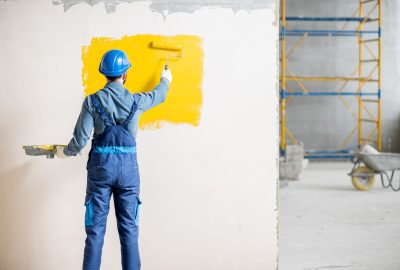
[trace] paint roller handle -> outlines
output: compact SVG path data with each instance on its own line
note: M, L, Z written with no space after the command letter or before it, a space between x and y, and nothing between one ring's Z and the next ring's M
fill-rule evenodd
M170 84L172 81L172 76L171 72L168 67L168 65L166 65L162 71L161 75L161 79L163 79L163 78L167 80Z

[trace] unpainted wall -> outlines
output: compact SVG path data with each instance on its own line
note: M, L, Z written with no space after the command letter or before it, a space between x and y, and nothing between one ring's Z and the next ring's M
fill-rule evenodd
M178 12L187 12L191 13L202 8L208 8L213 7L220 8L222 7L231 9L235 11L242 10L253 10L270 8L274 1L272 0L244 0L240 1L226 0L197 1L185 0L176 0L172 1L166 0L150 0L150 6L151 10L161 13L165 15ZM142 0L54 0L53 5L62 5L65 11L78 4L84 3L92 6L103 3L107 13L115 12L117 5L123 3L130 3L144 1Z
M68 270L81 268L85 235L84 228L84 204L86 180L85 168L89 146L85 148L81 156L64 160L25 156L21 145L30 144L65 143L69 141L85 95L82 83L82 47L90 45L94 37L120 38L142 34L169 36L192 35L201 37L203 49L202 100L201 115L197 126L185 124L167 124L159 129L145 129L138 132L138 155L141 178L141 192L140 242L143 270L211 270L276 269L277 255L277 242L276 167L278 134L277 107L277 28L273 6L248 12L216 7L211 9L203 8L192 13L175 13L166 17L152 10L150 2L120 3L114 13L107 13L102 5L75 5L67 11L48 0L21 0L17 1L0 1L0 73L2 77L0 81L0 122L2 129L0 133L0 270ZM101 269L118 269L120 262L120 249L114 213L112 209L109 215ZM171 71L178 83L181 72L176 69Z

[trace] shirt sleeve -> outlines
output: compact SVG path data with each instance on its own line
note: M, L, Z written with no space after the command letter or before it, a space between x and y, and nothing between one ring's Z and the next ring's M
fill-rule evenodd
M64 149L64 154L67 156L75 156L86 146L87 142L90 138L94 125L94 120L90 104L89 99L90 98L86 97L83 103L81 111L74 130L73 136L68 145Z
M165 101L167 93L169 88L169 83L167 79L162 78L160 82L152 91L148 92L139 93L137 94L139 97L138 110L145 111L146 111L152 108Z

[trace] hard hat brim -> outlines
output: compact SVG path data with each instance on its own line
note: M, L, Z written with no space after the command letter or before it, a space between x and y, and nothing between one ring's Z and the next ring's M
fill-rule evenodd
M118 76L120 76L127 72L127 71L131 66L130 62L129 65L123 67L123 68L116 70L110 71L106 71L101 69L101 65L99 68L99 72L104 75L107 76L113 77Z

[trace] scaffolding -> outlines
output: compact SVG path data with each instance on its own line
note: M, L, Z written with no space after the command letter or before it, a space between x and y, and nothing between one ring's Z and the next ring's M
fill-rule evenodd
M357 10L349 17L317 17L287 16L286 0L281 0L280 33L280 143L281 155L285 156L285 149L288 142L298 144L296 137L287 126L287 108L292 98L303 98L321 96L338 98L351 113L356 123L353 129L343 138L343 142L335 149L308 149L306 144L306 158L352 158L352 148L358 148L367 143L381 149L381 43L381 0L359 0ZM348 37L353 43L355 38L358 43L358 64L350 76L305 76L295 75L289 66L289 59L308 38L323 38L326 37ZM340 29L324 29L320 30L302 29L294 29L290 28L290 22L297 22L297 26L305 22L321 25L327 22L344 24ZM311 84L315 82L325 83L334 82L340 82L342 86L332 91L316 91L311 86L306 87L304 82ZM358 110L354 110L349 104L345 97L356 99ZM294 38L298 39L290 50L287 50L287 38ZM349 142L357 135L358 144L349 146ZM297 90L292 89L289 82L296 85ZM348 88L353 84L350 91L343 90Z

